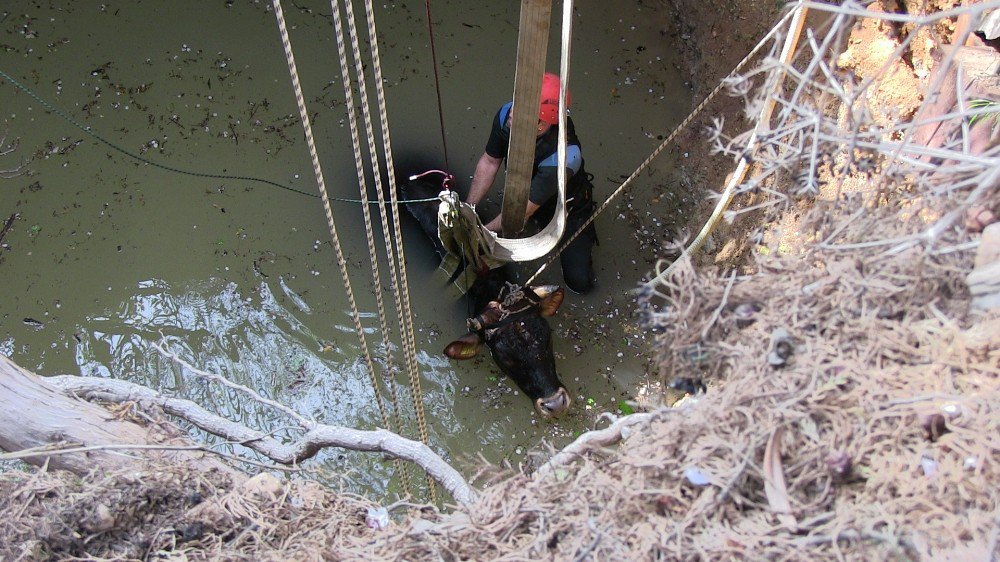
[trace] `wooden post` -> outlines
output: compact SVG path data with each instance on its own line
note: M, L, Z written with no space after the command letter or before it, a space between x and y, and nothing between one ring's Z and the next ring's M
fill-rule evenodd
M551 15L552 0L522 0L521 7L514 94L511 122L511 135L507 158L507 165L502 212L502 230L505 237L513 237L523 230L534 159L542 74L544 74Z

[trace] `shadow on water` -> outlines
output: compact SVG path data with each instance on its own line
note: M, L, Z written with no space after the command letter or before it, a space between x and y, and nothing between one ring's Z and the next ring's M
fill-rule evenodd
M170 173L132 160L93 139L6 82L0 82L0 108L9 140L20 139L16 152L0 157L0 170L31 157L26 174L0 181L0 220L19 212L0 255L0 283L6 290L0 320L0 351L41 374L74 373L127 379L197 401L210 409L283 435L290 421L236 393L199 379L159 355L151 345L163 339L184 359L325 422L363 428L381 424L319 199L253 182ZM179 169L268 179L311 193L315 188L273 15L265 2L71 3L62 8L15 0L3 10L0 68L121 148ZM686 200L676 155L662 157L625 197L599 218L598 289L586 297L570 295L553 321L558 368L575 401L573 414L556 423L541 422L526 399L486 357L457 365L439 352L464 330L465 305L445 292L429 245L413 223L404 227L419 360L433 447L455 461L522 462L528 450L544 441L564 443L627 400L640 399L653 381L647 340L633 319L634 299L629 292L651 267L655 255L682 223ZM668 12L657 4L578 1L573 60L574 116L599 201L608 196L686 113L690 96L671 46ZM454 1L434 3L434 22L452 170L464 189L485 143L493 113L510 96L518 19L516 3L489 5ZM328 3L302 2L285 10L331 196L356 199L358 192ZM394 148L441 154L436 101L423 6L392 2L376 7ZM371 350L378 361L381 342L363 225L357 204L334 202L334 213ZM329 475L342 475L349 490L382 493L391 488L392 464L372 455L329 450L320 464ZM558 262L540 277L542 283L560 283ZM558 36L549 50L550 68L558 68ZM484 208L499 208L495 192ZM541 262L521 266L530 274Z

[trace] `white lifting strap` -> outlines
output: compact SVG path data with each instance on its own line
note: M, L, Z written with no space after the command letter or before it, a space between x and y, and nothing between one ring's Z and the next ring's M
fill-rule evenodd
M563 0L563 9L560 75L561 79L559 99L558 140L558 191L556 209L552 220L539 232L528 238L502 238L486 230L486 235L495 238L494 255L499 260L520 262L534 260L547 254L556 247L565 230L566 224L566 116L566 96L570 74L569 62L572 31L572 0ZM541 65L529 70L532 74L530 78L523 75L520 63L515 75L515 86L529 80L536 80L537 101L540 97ZM529 184L534 154L534 138L531 138L527 171ZM528 114L531 122L526 131L522 127L521 132L531 135L534 129L530 126L536 118L537 103L529 104L536 107ZM512 121L512 147L517 132ZM525 0L522 3L522 13L531 2ZM514 165L508 157L508 170ZM515 118L526 112L515 112ZM527 200L525 190L523 206ZM547 10L551 11L550 1ZM515 103L518 96L515 91ZM519 51L519 62L522 56Z

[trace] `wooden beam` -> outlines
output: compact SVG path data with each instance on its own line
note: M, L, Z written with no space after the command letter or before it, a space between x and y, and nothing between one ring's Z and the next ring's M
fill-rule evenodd
M516 71L515 77L513 107L511 121L511 135L507 158L507 165L502 212L502 230L505 237L513 237L523 229L534 160L538 117L538 108L541 92L541 81L545 68L552 4L552 0L522 0L521 5Z

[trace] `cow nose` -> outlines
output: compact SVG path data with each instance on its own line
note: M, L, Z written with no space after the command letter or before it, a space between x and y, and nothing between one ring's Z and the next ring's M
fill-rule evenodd
M541 416L548 419L558 417L565 413L569 408L572 402L571 398L565 388L560 387L558 391L549 397L537 399L535 403L536 409Z

